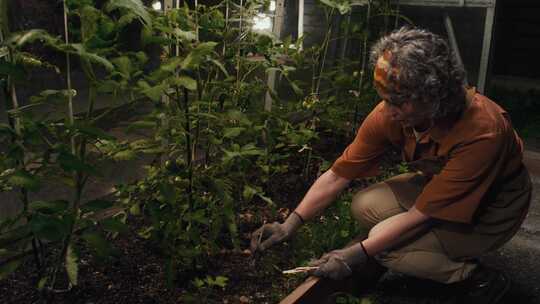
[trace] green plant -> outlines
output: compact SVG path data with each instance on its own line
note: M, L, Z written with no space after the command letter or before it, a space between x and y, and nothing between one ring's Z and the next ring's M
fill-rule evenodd
M2 278L16 269L28 255L34 256L38 276L37 287L45 292L50 291L68 290L78 283L78 255L82 244L93 250L98 257L105 258L115 253L104 236L126 232L124 212L110 218L99 217L99 212L114 205L111 201L97 200L83 203L82 193L88 180L100 175L97 163L107 156L96 153L89 153L89 149L102 140L114 141L113 137L95 125L99 117L95 117L93 110L96 92L104 87L123 88L121 80L111 86L111 81L120 74L126 82L130 75L124 75L126 65L121 63L119 50L111 51L110 47L117 43L115 36L121 29L121 25L114 26L112 18L106 14L119 9L121 14L113 14L121 19L131 14L148 20L139 0L106 3L102 12L91 6L91 2L64 2L65 40L54 37L42 30L36 29L18 33L9 33L7 27L3 26L3 32L6 36L0 45L0 49L7 49L9 56L5 59L0 59L1 73L8 83L7 96L11 96L12 103L9 111L10 125L2 125L2 134L9 144L7 152L1 154L2 182L5 188L20 188L23 211L14 218L3 221L0 226L1 238L0 247L9 252L3 266ZM35 58L24 50L27 45L39 42L66 55L67 88L63 90L46 90L31 98L29 105L19 106L14 88L24 81L24 75L27 70L39 68L52 68L60 72L57 67ZM78 58L88 79L90 91L87 111L81 115L74 114L73 99L77 92L71 87L71 58ZM73 188L72 200L29 201L28 191L38 191L42 183L50 185L52 180ZM81 20L80 43L72 43L68 29L68 9ZM66 113L61 120L34 115L46 105L61 113ZM106 69L106 81L97 80L94 69L96 65ZM68 276L68 286L59 287L58 278L60 274ZM27 250L29 242L33 246Z
M348 1L322 1L327 14L327 29L322 45L301 49L303 36L295 42L252 31L250 21L265 5L264 1L253 0L237 3L226 0L215 6L187 5L161 13L148 12L139 0L106 1L99 7L91 0L66 2L65 42L38 29L10 34L4 21L0 47L0 83L4 98L9 105L10 124L0 126L0 135L9 148L0 154L0 186L4 189L18 188L25 212L0 224L0 244L0 255L9 257L0 272L0 279L15 270L25 257L34 256L39 274L38 288L59 291L59 275L67 274L71 286L78 283L78 252L86 246L100 258L116 254L106 238L127 231L127 216L142 216L139 236L151 240L166 257L167 280L170 284L181 278L209 297L216 287L224 288L226 282L223 277L207 277L207 261L219 251L242 246L236 214L255 205L270 209L274 216L280 207L290 208L293 202L275 195L281 186L308 181L328 163L314 144L321 139L320 131L336 133L344 137L351 135L351 129L372 104L375 92L368 90L369 78L365 73L365 60L352 60L344 55L339 64L329 65L329 47L336 31L332 21L337 12L354 14ZM123 161L136 158L144 154L153 156L145 178L130 184L117 185L117 198L124 210L112 218L100 218L99 213L114 205L113 201L96 200L84 203L83 191L89 179L99 177L99 163L105 160ZM304 244L297 252L300 262L343 245L359 231L349 212L351 195L347 193L317 224L307 225L297 243ZM97 114L94 107L99 94L108 94L124 104L146 103L151 110L124 129L125 133L142 131L145 137L132 141L119 141L100 128L100 123L114 108ZM66 89L42 91L22 107L17 102L16 86L23 85L24 74L37 68L48 68L67 75ZM77 93L70 85L70 66L76 58L85 73L89 92L86 112L74 114L73 99ZM70 200L29 201L28 192L37 190L47 180L57 180L73 188L73 196ZM25 48L33 43L41 43L67 56L64 70L30 54ZM351 17L351 29L345 38L351 41L361 40L364 59L369 40L367 23ZM133 25L140 30L140 49L129 51L124 42ZM64 117L50 119L36 115L46 105ZM267 86L266 77L269 72L276 72L282 84L275 89ZM268 91L275 102L271 112L262 111L262 99ZM313 243L313 234L325 242ZM149 49L158 51L156 59ZM302 74L312 75L307 82ZM14 241L20 241L18 246L11 246ZM4 8L8 1L0 1ZM355 122L350 123L354 111Z

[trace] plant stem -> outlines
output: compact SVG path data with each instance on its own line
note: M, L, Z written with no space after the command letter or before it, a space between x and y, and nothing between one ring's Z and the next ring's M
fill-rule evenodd
M227 32L228 31L229 15L229 1L231 0L225 0L226 2L225 19L224 29L223 31L225 37ZM226 50L226 39L223 39L223 45L222 52L222 56L225 56Z
M239 39L237 53L237 63L236 70L237 74L236 81L236 100L235 102L238 107L238 101L240 94L240 84L241 76L240 78L241 66L241 60L240 56L241 54L243 30L242 28L243 14L243 0L240 0L239 21Z
M83 181L85 180L80 171L77 171L73 177L76 183L75 193L71 209L73 220L68 230L68 232L63 242L61 252L58 260L53 270L52 279L50 285L53 290L55 286L58 271L65 260L67 254L67 250L72 238L74 228L79 215L79 206L81 197ZM68 97L69 122L72 127L74 124L74 116L72 94L70 63L70 55L66 51L66 65ZM69 45L68 18L66 0L63 0L64 16L64 23L65 43ZM71 148L73 155L78 155L75 134L70 134ZM84 149L82 146L80 153L84 153ZM84 146L84 140L81 145Z
M179 109L184 108L185 119L185 123L186 145L186 161L188 169L188 178L189 182L188 187L188 202L189 210L192 210L193 206L193 197L192 193L193 181L193 168L192 161L191 138L191 129L189 107L189 92L185 87L183 90L184 102L183 106L181 105L179 88L176 86L176 99Z

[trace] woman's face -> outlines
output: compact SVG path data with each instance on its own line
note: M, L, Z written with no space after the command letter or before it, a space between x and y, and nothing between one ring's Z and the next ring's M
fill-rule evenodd
M417 125L421 124L426 121L425 115L421 115L416 109L414 103L410 101L406 101L398 105L391 102L388 97L383 94L379 91L379 95L384 101L384 114L386 115L393 121L399 122L403 127L413 127Z
M386 89L388 85L388 75L391 73L397 73L396 69L391 67L389 61L391 55L386 51L384 55L379 58L375 67L374 76L374 85L380 98L384 100L385 104L384 110L386 115L388 115L391 120L399 122L403 127L413 127L425 123L429 118L423 110L418 108L419 107L415 103L409 100L398 103L392 101Z

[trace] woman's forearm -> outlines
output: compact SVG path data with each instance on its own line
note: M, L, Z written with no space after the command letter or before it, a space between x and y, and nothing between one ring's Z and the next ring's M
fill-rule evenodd
M429 216L425 215L413 207L408 211L394 216L384 221L382 226L377 225L371 230L368 238L362 242L364 248L367 254L371 256L375 255L400 243L405 240L424 232L428 227L428 222Z
M318 213L325 209L329 205L330 205L343 189L349 184L350 180L340 177L330 170L329 169L316 180L308 191L299 205L295 210L299 214L301 215L304 220L308 220L314 217Z

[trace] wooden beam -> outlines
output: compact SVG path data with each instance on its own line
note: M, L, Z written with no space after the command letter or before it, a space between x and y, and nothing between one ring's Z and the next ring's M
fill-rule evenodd
M304 282L285 298L279 304L320 304L333 303L333 295L337 293L346 293L355 294L359 289L358 281L357 281L351 277L343 280L335 280L310 276Z

